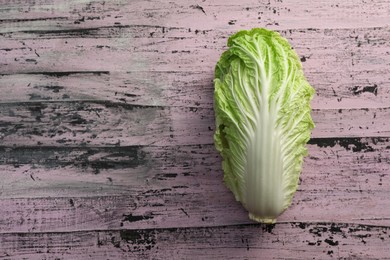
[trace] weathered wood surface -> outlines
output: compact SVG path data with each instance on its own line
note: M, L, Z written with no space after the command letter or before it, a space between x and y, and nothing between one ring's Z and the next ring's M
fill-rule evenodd
M0 0L0 252L1 259L213 259L390 259L389 229L390 223L390 27L389 1L267 1L166 1L100 1L78 0L68 1L50 0L24 1ZM267 228L249 221L246 213L222 183L221 160L213 146L214 117L213 112L213 68L225 46L227 37L236 30L264 26L280 31L291 43L300 55L307 78L317 91L313 103L313 117L316 125L305 161L299 189L290 208L280 218L278 224Z
M143 106L119 103L88 101L56 102L46 102L4 103L0 104L0 122L2 146L9 146L17 145L30 146L104 146L153 145L164 146L169 145L208 144L213 142L212 136L215 125L212 108ZM390 135L390 121L384 119L390 118L390 107L385 108L335 109L319 110L315 109L312 114L317 126L312 134L313 138L348 137L384 137Z
M112 230L97 231L93 230L68 233L55 232L51 233L22 233L4 234L0 239L3 251L0 256L7 260L9 255L14 259L79 259L81 255L85 259L287 259L291 260L310 259L358 259L371 260L383 258L388 255L388 243L390 231L390 227L348 224L293 222L269 227L251 224L213 227L130 230L110 231Z
M214 226L245 223L250 223L246 213L221 183L222 175L219 164L220 159L214 151L213 145L190 145L188 146L154 147L92 148L76 148L69 152L68 148L44 148L31 155L30 148L19 148L7 153L9 157L20 159L12 165L2 165L0 169L5 173L2 204L5 212L0 218L0 222L4 224L2 232L55 232L73 231L94 229L99 230L181 227ZM333 139L314 139L309 147L310 156L306 158L300 188L294 199L293 206L280 218L278 222L303 221L329 221L341 223L354 223L378 225L390 225L390 202L386 197L390 188L389 174L390 166L389 161L390 155L388 146L389 138L342 138L337 140ZM60 157L53 163L56 156ZM17 213L17 217L11 213Z
M137 104L212 107L212 82L214 66L226 43L226 37L236 30L194 30L184 28L172 28L144 26L114 27L108 28L86 29L73 33L72 29L67 30L39 31L9 31L0 39L2 58L0 62L3 66L0 81L8 94L3 100L12 102L46 100L93 100L100 99ZM390 27L343 29L287 29L281 31L291 42L301 57L308 80L315 85L317 94L313 102L313 108L387 107L390 103L390 70L388 65L390 61ZM80 55L86 60L80 63ZM103 38L109 34L109 39Z

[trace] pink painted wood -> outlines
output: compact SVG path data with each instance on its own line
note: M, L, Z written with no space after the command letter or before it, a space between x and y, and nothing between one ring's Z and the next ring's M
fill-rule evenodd
M389 1L374 0L369 3L353 1L292 1L272 0L261 3L252 0L152 1L51 0L23 1L0 0L0 253L0 258L9 259L330 259L389 259L390 217L390 40ZM309 144L299 187L292 205L278 220L277 225L267 226L253 223L222 182L221 160L213 145L214 120L213 109L213 69L226 44L227 37L236 31L253 27L267 27L278 31L287 38L300 55L306 76L317 92L313 102L313 116L316 126Z

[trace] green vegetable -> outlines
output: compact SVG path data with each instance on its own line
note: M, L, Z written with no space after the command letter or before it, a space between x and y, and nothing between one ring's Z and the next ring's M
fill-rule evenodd
M307 153L306 144L310 138L310 133L314 126L310 113L311 109L310 103L315 91L305 79L299 58L286 39L282 38L279 33L259 28L248 31L241 31L231 36L228 41L228 50L223 53L215 68L215 99L216 131L214 137L216 147L223 157L224 182L230 190L234 193L236 200L240 201L249 212L249 217L253 220L265 223L275 223L277 217L290 205L298 184L299 176L302 168L303 158Z

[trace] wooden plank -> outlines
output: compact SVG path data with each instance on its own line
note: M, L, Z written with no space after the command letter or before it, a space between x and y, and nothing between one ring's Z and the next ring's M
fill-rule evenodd
M354 28L368 26L372 27L389 25L388 16L389 5L388 1L374 0L367 4L358 3L352 0L344 1L317 1L308 5L306 1L300 0L290 2L275 0L260 2L248 0L238 2L231 0L224 0L196 3L187 0L178 2L144 1L132 1L130 6L127 1L105 1L101 0L95 1L76 0L64 2L59 0L37 1L33 3L25 0L15 3L8 0L0 0L0 12L2 16L0 21L8 26L2 26L2 30L28 30L32 28L39 28L43 29L60 27L77 28L118 24L122 25L137 24L155 25L157 24L168 27L183 27L202 29L209 29L218 28L227 29L231 28L238 29L256 26L266 26L274 28L304 28L308 26L315 28Z
M160 145L208 144L212 143L215 123L213 108L147 106L101 101L73 101L66 102L55 101L49 102L34 101L30 102L0 103L0 137L3 146L55 146L59 147L68 146L107 146ZM390 118L390 108L379 108L365 109L345 109L313 110L312 114L316 127L311 136L315 138L336 137L385 137L390 135L390 121L385 119Z
M293 222L266 227L262 225L251 225L194 228L152 229L142 230L94 231L63 233L33 233L3 234L0 238L0 257L7 259L60 259L64 258L69 259L79 258L88 259L192 259L195 255L197 259L257 259L261 258L272 259L360 259L364 260L377 259L388 259L388 244L390 228L383 226L356 225L345 223L338 224Z
M56 148L56 153L48 148L31 153L31 148L9 148L9 152L2 149L0 158L8 158L0 166L2 180L0 207L4 210L0 216L1 232L24 232L33 231L40 232L106 229L116 230L124 227L129 229L212 226L252 223L248 218L247 213L222 183L221 160L212 144L159 147L121 147L101 149L78 147L72 150ZM390 225L390 200L389 160L390 156L389 138L326 138L313 139L309 145L309 155L305 160L300 186L291 206L277 221L281 222L302 221L339 222L363 224Z
M226 47L226 39L234 30L227 31L215 30L193 31L186 28L168 28L163 30L157 26L132 26L89 29L82 31L45 31L37 33L13 33L0 36L2 74L0 81L2 88L9 93L2 101L91 99L101 99L113 101L123 100L130 103L187 106L211 107L213 90L212 82L214 67L220 55ZM280 31L290 41L301 57L305 73L309 81L317 89L317 94L313 101L313 107L320 108L382 107L389 105L390 78L388 77L390 70L390 31L388 27L374 28L346 29L301 29ZM341 48L330 48L337 45Z

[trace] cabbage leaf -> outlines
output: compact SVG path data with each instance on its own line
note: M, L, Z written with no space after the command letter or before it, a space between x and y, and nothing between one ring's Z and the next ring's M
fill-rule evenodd
M306 144L310 138L311 130L315 127L310 114L311 110L310 102L315 92L304 76L299 58L286 39L276 32L261 28L257 28L249 31L241 31L231 36L228 40L228 50L222 54L216 66L214 84L215 88L214 101L216 120L216 130L214 136L215 144L223 159L222 165L224 173L224 181L228 188L234 193L236 200L240 201L249 213L250 219L265 223L275 223L276 219L291 203L294 194L297 188L304 157L307 153Z

